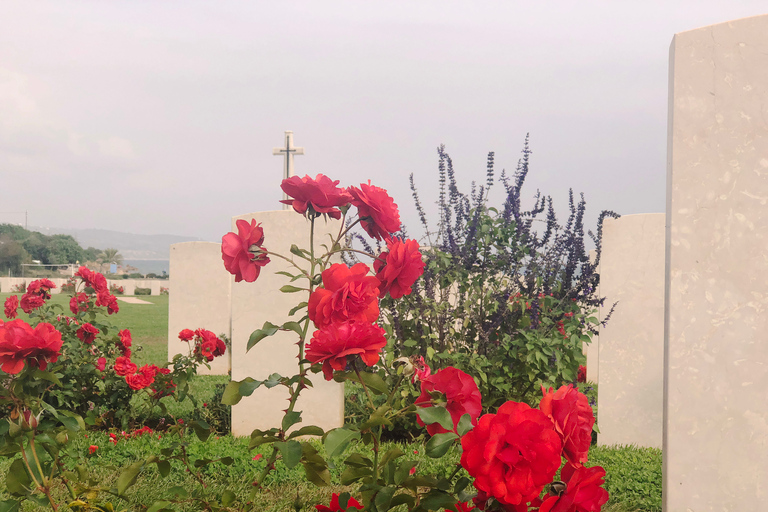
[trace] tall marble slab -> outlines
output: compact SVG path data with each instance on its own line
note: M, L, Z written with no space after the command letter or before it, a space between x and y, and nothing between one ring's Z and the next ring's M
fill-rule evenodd
M663 499L665 512L738 510L744 512L765 511L768 495L768 339L768 14L705 27L675 35L671 46L669 110L666 257L664 467Z
M599 445L629 444L662 448L663 408L664 280L664 213L625 215L617 219L606 219L603 225L602 252L599 271L601 277L599 294L607 299L600 317L605 316L613 303L618 302L609 322L600 329L599 353L598 420L599 429L598 440Z
M270 263L262 268L259 278L254 283L232 282L232 380L241 380L247 377L262 380L275 372L285 376L294 375L297 370L297 335L292 332L280 332L262 340L247 353L246 346L251 333L261 328L266 320L278 326L289 320L299 320L301 313L288 317L289 311L300 302L308 300L305 293L281 293L279 289L290 282L288 277L275 273L279 271L295 271L287 261L273 256ZM254 428L265 429L280 425L289 394L283 386L270 388L260 387L249 397L244 398L232 408L232 434L238 436L249 436ZM310 374L313 387L303 390L296 409L302 411L303 425L318 425L326 430L342 426L344 419L344 385L333 381L325 381L321 374ZM308 250L309 244L310 222L292 210L251 213L233 218L232 228L235 232L237 219L255 220L263 227L265 237L264 246L270 250L291 258L290 248L293 243ZM329 233L339 234L340 221L326 222L320 217L315 224L315 248L321 251L320 244L329 244Z
M168 354L169 362L177 353L187 353L188 344L179 340L178 333L182 330L203 328L213 332L231 337L230 316L230 297L231 275L225 270L221 255L221 243L197 242L178 243L170 245L169 280L165 285L174 290L169 295L168 340ZM199 366L198 374L228 375L230 368L231 350L226 355L213 359L210 370L204 366Z

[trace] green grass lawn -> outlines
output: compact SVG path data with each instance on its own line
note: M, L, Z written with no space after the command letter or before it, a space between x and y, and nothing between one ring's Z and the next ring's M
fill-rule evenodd
M612 497L604 508L603 512L657 512L661 510L661 451L656 449L628 447L594 447L590 453L590 465L601 465L607 470L606 487ZM258 453L268 454L268 447L262 447L252 452L247 450L248 439L218 434L204 443L193 439L187 439L189 453L195 458L233 457L236 461L230 466L214 464L203 469L208 488L204 491L217 495L229 488L244 502L248 501L254 477L263 466L265 459L254 461L253 457ZM162 364L167 361L168 295L138 297L152 304L138 305L119 302L120 311L110 317L110 321L121 329L128 328L132 331L135 362L140 365L149 363ZM85 455L90 444L100 446L95 455L86 459L86 466L108 485L113 485L122 468L141 458L158 453L172 441L168 436L158 439L157 435L119 442L117 446L110 445L106 432L88 432L88 438L73 435L72 446L76 452ZM256 495L249 510L282 512L292 510L297 498L306 511L314 510L313 503L327 503L331 493L352 489L337 485L330 488L318 488L305 481L301 465L290 470L279 464L266 483L267 490ZM130 510L138 510L158 499L171 487L180 485L190 490L196 488L195 480L182 470L172 472L170 476L162 479L153 465L141 472L136 486L128 492L128 501L117 500L121 506ZM422 441L400 446L408 457L418 462L418 474L450 473L459 458L458 448L439 460L426 458ZM193 383L193 392L201 402L210 401L216 385L229 381L228 376L197 376ZM169 413L178 418L192 418L196 413L189 399L179 404L165 398ZM68 311L68 295L52 295L51 303L62 305ZM4 481L11 461L0 460L0 484ZM343 467L338 459L331 470L336 483ZM28 504L23 510L37 510ZM0 293L3 302L9 293ZM62 497L65 489L58 489ZM0 493L0 500L7 498ZM20 318L29 319L20 313Z

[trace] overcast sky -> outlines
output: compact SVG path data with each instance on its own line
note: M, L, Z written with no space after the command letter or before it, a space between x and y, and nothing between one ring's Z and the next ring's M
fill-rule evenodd
M289 128L306 154L295 158L297 175L324 173L347 186L368 180L391 191L413 235L418 228L407 180L413 172L425 203L437 197L437 145L445 143L461 182L484 181L486 153L495 150L497 169L514 170L526 132L530 132L533 153L528 198L539 188L564 207L569 187L585 194L592 224L600 209L626 214L664 210L668 59L669 45L676 32L766 12L765 0L548 1L299 1L262 2L2 0L0 10L0 222L24 223L24 211L28 211L30 225L69 228L103 228L142 234L176 234L217 241L229 228L232 215L279 208L282 159L271 154Z

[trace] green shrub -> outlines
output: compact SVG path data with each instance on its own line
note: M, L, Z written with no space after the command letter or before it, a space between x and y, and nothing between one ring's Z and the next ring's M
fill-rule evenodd
M558 223L551 198L537 193L530 208L526 209L521 205L522 189L528 170L530 151L526 142L515 176L509 177L502 171L500 179L506 196L499 207L490 206L489 195L495 180L493 153L489 154L485 184L465 194L458 190L451 160L443 148L439 148L439 222L435 230L429 226L411 175L411 184L420 218L427 235L427 247L421 248L426 270L411 294L397 300L386 297L380 303L383 321L392 338L387 348L387 364L399 357L424 358L434 370L452 365L476 377L486 410L493 411L507 400L523 401L533 405L541 398L541 385L548 387L576 381L578 366L585 363L582 346L589 342L599 323L596 313L603 300L597 294L602 219L619 215L606 211L600 213L596 235L589 233L596 246L596 260L590 261L586 247L583 221L586 205L583 197L576 203L570 193L570 215L564 224ZM354 236L347 243L358 242L367 247L363 237Z
M662 500L661 494L662 478L662 453L661 449L630 446L593 446L590 450L588 466L601 466L607 471L605 487L611 497L609 503L619 502L630 510L638 510L644 512L660 512Z
M136 287L134 291L134 295L151 295L151 288L146 288Z

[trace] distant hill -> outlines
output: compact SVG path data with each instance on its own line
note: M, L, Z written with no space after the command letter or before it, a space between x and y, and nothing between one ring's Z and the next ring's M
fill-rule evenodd
M29 226L30 230L39 232L47 235L62 234L73 236L82 248L93 247L99 249L114 248L118 250L125 260L169 260L169 246L175 243L191 241L200 241L200 238L161 234L157 235L141 235L101 229L78 229L48 228Z

